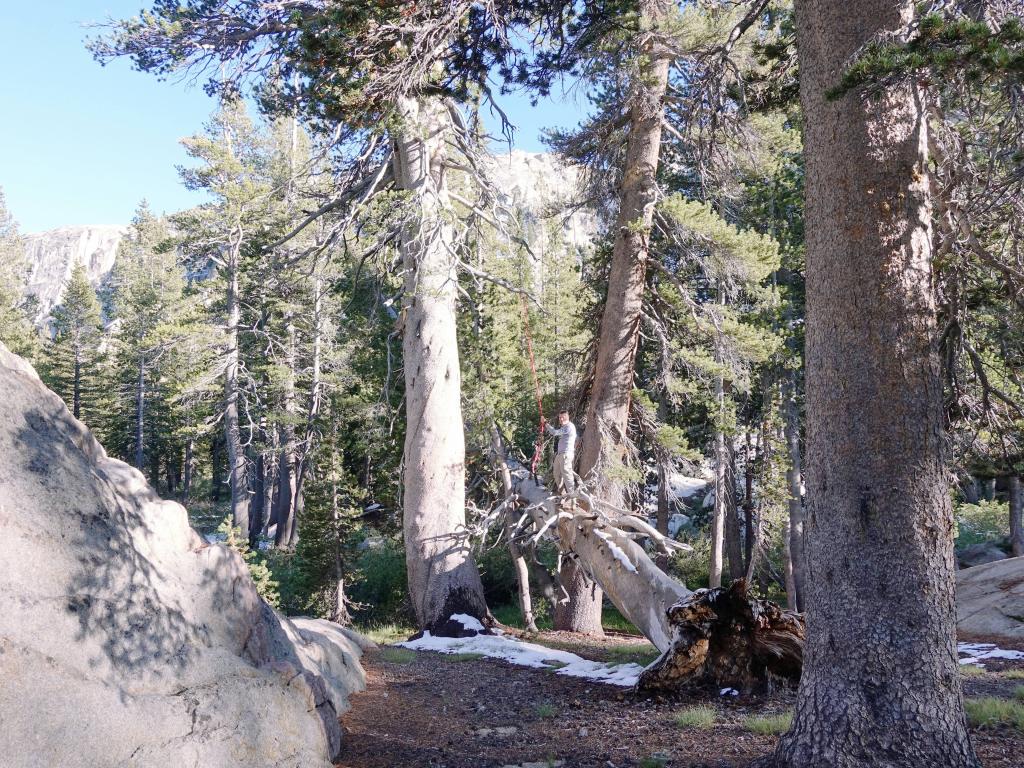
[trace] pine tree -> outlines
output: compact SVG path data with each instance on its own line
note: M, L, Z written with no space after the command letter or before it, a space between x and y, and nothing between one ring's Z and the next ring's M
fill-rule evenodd
M101 347L103 339L100 303L83 266L76 263L66 284L62 302L54 309L52 322L53 339L46 349L45 368L45 379L48 385L64 399L71 409L74 416L95 429L100 426L101 412Z
M41 349L41 339L33 324L32 309L34 305L25 294L25 290L29 267L17 224L8 209L2 188L0 188L0 340L13 352L31 360L38 359Z

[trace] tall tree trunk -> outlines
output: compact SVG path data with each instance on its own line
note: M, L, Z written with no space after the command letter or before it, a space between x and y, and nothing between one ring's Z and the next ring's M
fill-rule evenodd
M789 489L786 549L787 556L786 571L787 603L792 610L804 611L806 607L806 562L804 542L805 519L802 495L803 476L800 437L799 411L796 396L798 371L792 370L784 384L785 436L789 457L789 465L786 472Z
M144 357L140 356L138 360L138 367L136 381L136 402L135 425L135 466L141 471L144 465L144 448L143 444L144 436L145 394L145 364Z
M194 467L194 450L195 438L190 437L186 440L184 451L182 479L181 502L183 506L188 506L190 501Z
M74 350L73 396L73 414L76 419L81 419L81 378L82 374L81 357L81 351L77 343Z
M727 510L725 485L727 480L725 436L720 426L716 428L714 440L715 468L714 501L711 534L711 547L709 571L709 588L722 587L724 555L725 521ZM719 377L716 381L716 397L720 410L723 397L722 381Z
M744 527L743 547L745 561L748 573L752 571L753 554L757 530L755 526L754 503L753 495L755 467L755 452L753 448L750 430L746 429L744 435L744 496L743 505ZM764 440L757 450L760 451L764 449ZM765 433L762 428L762 439Z
M593 384L587 410L586 429L581 437L579 473L596 497L618 508L624 507L624 492L616 472L603 472L602 467L620 467L626 458L628 417L639 334L651 229L657 192L656 175L659 161L665 98L670 56L656 36L658 25L666 19L671 4L666 0L640 0L639 9L647 61L633 83L628 115L629 128L607 293L601 319ZM570 600L591 601L590 607L572 611L580 620L599 615L602 592L574 574L573 583L576 592L570 592ZM570 627L578 631L598 631L601 625L592 623Z
M515 528L511 514L506 514L505 533L507 538L509 553L513 563L517 581L517 595L525 628L529 631L537 632L533 609L529 578L529 569L524 555L515 539ZM501 477L504 498L511 498L514 492L511 474L508 465L505 447L496 424L491 424L491 442L492 462Z
M745 574L738 506L736 502L735 461L736 452L731 437L727 445L726 484L726 548L728 553L729 575L731 581L743 578Z
M456 331L456 262L452 252L454 236L445 176L446 143L451 119L440 99L404 97L397 105L402 124L395 138L394 175L399 187L410 194L410 213L401 234L400 248L404 270L404 312L403 363L406 392L406 429L403 482L403 524L410 595L419 628L440 628L454 612L489 619L481 582L465 530L465 451L461 402L461 377Z
M297 459L294 417L295 401L296 332L293 313L289 310L285 313L286 335L286 357L284 364L286 370L283 397L284 424L280 427L281 449L278 467L278 486L276 510L277 525L274 545L279 548L286 548L294 546L296 536L298 491L297 482Z
M246 534L250 530L248 473L241 438L239 419L239 405L240 387L238 378L240 353L239 345L240 301L239 290L239 242L232 243L227 268L227 291L224 386L225 390L224 417L224 435L228 458L229 483L231 494L232 524Z
M1024 495L1020 476L1015 474L1008 477L1009 491L1010 539L1012 555L1016 557L1024 556Z
M925 107L917 83L888 87L874 100L853 93L831 102L825 92L839 83L845 64L869 39L903 28L914 16L913 1L881 0L842 3L831 0L797 0L796 11L806 159L806 375L808 511L807 532L807 643L793 726L781 739L773 761L778 766L848 768L974 768L979 765L966 728L955 640L953 522L947 470L931 259L931 235Z
M211 435L210 444L211 478L210 501L214 503L219 503L221 499L222 458L221 446L219 437L216 433Z

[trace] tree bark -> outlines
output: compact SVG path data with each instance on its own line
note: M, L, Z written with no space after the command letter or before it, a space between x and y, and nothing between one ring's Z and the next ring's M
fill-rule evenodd
M659 161L666 86L670 57L653 31L666 18L670 4L667 0L640 0L639 11L648 59L633 83L629 111L629 129L606 299L600 325L594 379L587 410L586 427L581 439L579 473L596 497L620 509L624 504L623 484L616 469L622 466L626 458L628 417L639 333L651 228L657 192L656 175ZM594 589L581 580L573 578L579 593L570 593L570 600L591 600L592 606L574 612L580 617L593 616L601 598L600 589Z
M278 485L276 509L277 526L275 534L275 548L289 548L295 545L297 529L297 462L294 418L295 402L296 332L293 314L289 311L285 316L286 332L286 358L284 362L287 373L285 378L283 396L284 424L280 427L281 449L278 467Z
M917 84L886 87L875 100L852 93L832 102L826 96L855 52L875 36L903 28L915 14L913 1L881 0L841 3L830 0L797 0L796 11L806 170L806 373L808 510L807 531L807 645L792 729L782 737L772 761L775 766L849 768L974 768L979 765L967 732L955 642L953 524L947 467L931 261L931 233L925 110Z
M598 637L603 636L602 613L603 592L601 588L576 561L572 556L564 556L558 576L559 581L570 598L557 604L554 611L553 624L555 629L574 632Z
M1024 495L1022 491L1020 475L1012 475L1008 478L1009 490L1010 540L1012 556L1017 557L1024 556Z
M714 501L711 534L711 549L709 571L709 588L715 588L722 587L726 509L725 490L726 477L725 456L725 436L719 427L715 434L715 468ZM721 399L721 382L716 383L717 396Z
M190 501L194 466L194 449L195 439L190 436L186 441L184 449L182 486L181 493L181 501L182 505L187 507Z
M403 524L410 596L419 628L429 629L443 626L451 614L462 613L490 621L480 578L465 530L464 438L461 404L461 378L456 332L456 264L452 250L454 237L445 175L446 137L451 129L446 108L438 99L404 97L396 104L402 123L395 137L394 175L400 189L409 193L410 213L401 234L400 249L404 268L403 343L407 425L404 452Z

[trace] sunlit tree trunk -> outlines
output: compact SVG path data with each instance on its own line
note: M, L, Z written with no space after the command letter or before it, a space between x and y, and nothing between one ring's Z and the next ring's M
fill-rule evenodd
M489 618L482 587L465 528L465 451L461 401L461 377L456 332L457 263L453 253L454 234L445 176L446 138L451 129L447 109L438 99L406 97L397 104L401 125L395 137L394 174L398 187L409 194L409 213L401 234L400 248L404 272L403 320L403 363L406 391L406 432L403 467L403 524L410 596L418 626L427 630L442 625L452 613L463 613L480 618Z

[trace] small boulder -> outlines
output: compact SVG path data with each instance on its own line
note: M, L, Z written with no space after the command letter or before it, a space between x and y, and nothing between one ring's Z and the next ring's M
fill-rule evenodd
M983 542L964 547L956 552L958 568L964 569L1002 560L1007 559L1007 554L997 545L991 542Z

